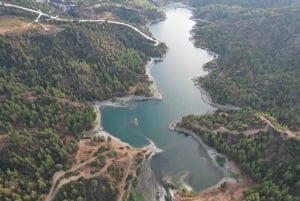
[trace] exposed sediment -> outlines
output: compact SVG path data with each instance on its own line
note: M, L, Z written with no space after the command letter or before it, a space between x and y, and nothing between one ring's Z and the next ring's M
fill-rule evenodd
M149 80L151 83L149 87L153 95L152 99L154 98L155 100L155 98L159 100L162 100L162 94L160 92L156 82L154 78L151 74L150 71L151 67L153 64L157 59L155 58L151 58L149 62L147 63L146 68L146 75L148 76Z
M158 194L160 186L159 185L155 175L152 169L151 168L151 159L147 158L142 164L141 168L141 172L138 178L138 182L137 189L141 192L142 192L144 198L148 201L156 201L157 199Z
M209 188L205 189L199 193L194 194L186 196L187 195L182 195L177 192L172 193L177 195L174 198L175 201L202 201L222 200L226 201L233 200L241 200L243 193L248 187L252 185L252 180L247 176L241 173L240 169L236 165L233 161L229 161L227 157L219 153L214 149L206 145L203 141L197 134L192 131L176 126L176 123L172 123L169 128L179 133L183 133L190 136L200 144L205 149L215 165L219 166L216 160L216 155L220 155L226 158L223 170L227 172L227 177L223 178L217 183ZM228 188L226 192L222 192L220 189L220 184L227 183Z

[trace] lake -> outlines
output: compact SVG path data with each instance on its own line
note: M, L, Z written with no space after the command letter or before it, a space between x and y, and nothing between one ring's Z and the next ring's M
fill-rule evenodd
M213 56L206 51L195 47L190 39L191 35L190 32L195 23L191 18L192 14L190 9L182 7L177 7L173 5L163 9L166 11L166 20L149 26L149 28L155 38L165 43L169 49L163 61L158 63L154 63L151 69L151 73L154 78L163 97L163 101L130 102L128 107L104 107L101 109L102 113L102 127L108 132L135 147L140 147L148 143L145 138L151 139L163 152L156 155L152 158L151 166L158 180L168 179L192 187L193 191L198 191L216 184L220 179L224 177L224 172L219 168L214 165L206 150L191 137L176 133L168 129L170 123L179 119L183 116L189 114L204 114L210 111L214 110L214 108L202 100L200 90L194 85L193 78L208 74L202 68L204 64L212 60Z

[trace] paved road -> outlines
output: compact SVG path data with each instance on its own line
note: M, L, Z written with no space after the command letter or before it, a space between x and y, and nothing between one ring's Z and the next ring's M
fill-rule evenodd
M115 24L125 26L135 31L145 38L146 39L152 41L156 47L159 43L159 41L149 36L141 31L137 28L129 24L122 22L109 20L101 19L94 20L90 19L69 19L61 18L54 16L50 15L39 10L36 10L20 6L8 3L0 2L0 5L6 7L11 7L24 10L30 12L35 13L39 15L37 19L34 21L38 22L39 18L43 16L47 17L53 20L59 21L72 22L78 21L79 22L106 22L111 24Z

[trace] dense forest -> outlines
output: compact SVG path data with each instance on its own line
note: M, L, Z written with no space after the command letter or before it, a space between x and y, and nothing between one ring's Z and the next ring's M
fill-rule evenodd
M95 23L77 24L63 26L63 30L58 29L48 34L41 34L35 30L27 32L22 35L11 35L1 39L0 65L5 66L3 79L12 80L12 78L8 79L11 74L24 85L31 87L37 87L45 89L51 88L57 89L69 97L76 97L81 100L100 100L117 96L125 95L129 87L134 85L146 78L144 66L150 56L159 57L160 53L150 42L146 41L137 33L132 32L129 28L107 24L100 25ZM21 63L22 69L15 67Z
M196 7L194 14L197 23L193 31L196 45L210 50L218 54L217 59L204 66L211 72L207 77L199 78L199 84L207 90L214 102L226 104L233 104L243 108L239 111L224 111L218 110L211 114L200 116L190 115L183 118L177 126L190 130L198 135L209 145L239 164L241 170L252 178L254 185L244 192L244 201L296 201L300 200L299 190L300 186L300 161L299 154L300 140L296 137L289 136L278 127L285 126L297 132L300 128L300 61L298 56L300 52L300 42L299 38L300 30L300 2L295 0L285 1L281 0L271 1L266 0L260 1L228 0L230 1L216 0L211 1L203 0L190 0L191 4ZM276 123L276 127L267 125L266 116ZM256 132L244 133L252 129Z
M282 134L271 128L267 133L260 132L256 134L247 136L242 134L219 133L215 134L208 131L202 131L199 125L204 125L211 124L212 128L218 127L225 124L226 127L232 125L235 119L241 119L240 124L248 125L245 129L263 126L252 112L248 113L249 118L245 118L247 115L247 111L218 111L214 114L210 115L198 116L190 115L183 118L177 126L185 128L193 131L201 137L209 145L216 148L219 152L223 153L238 163L243 171L250 176L254 180L256 184L244 192L244 200L249 201L296 201L300 200L299 187L300 189L300 141L293 138L283 138Z
M196 7L206 6L212 4L222 4L232 6L238 6L254 8L276 8L285 6L296 5L300 5L300 2L297 0L189 0L190 4Z
M294 130L300 130L300 80L298 79L300 74L300 62L299 58L300 50L300 39L299 41L300 27L299 23L300 17L300 6L296 5L298 1L214 1L215 5L210 4L204 7L199 7L195 12L195 18L200 19L194 30L194 36L196 45L207 48L219 54L219 58L207 66L211 71L210 76L200 79L200 84L209 92L212 97L213 101L220 103L228 103L243 107L248 106L269 113L273 116L281 123L288 126ZM260 2L269 6L263 9ZM196 1L199 3L208 4L206 1ZM253 7L247 7L243 4L248 4Z
M77 149L77 142L83 131L91 128L95 115L92 107L85 103L89 101L102 100L118 96L128 95L129 88L141 82L148 84L144 66L151 57L160 57L164 52L165 46L161 45L156 47L137 33L126 27L104 23L100 24L94 23L53 23L50 30L43 30L39 28L34 28L23 32L0 35L0 200L7 201L30 201L44 200L51 184L51 178L55 172L70 167L74 153ZM17 11L13 9L2 9L0 13L8 16L14 16ZM108 196L117 193L108 186L107 190ZM88 185L94 185L95 181L83 181ZM97 180L106 184L105 177ZM18 17L24 14L19 12ZM31 17L30 13L25 18Z

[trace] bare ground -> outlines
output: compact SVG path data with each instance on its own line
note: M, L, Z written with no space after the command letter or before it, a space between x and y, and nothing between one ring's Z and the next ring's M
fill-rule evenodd
M55 173L52 179L52 186L45 200L45 201L49 201L53 200L56 195L59 191L61 187L73 181L75 181L81 178L89 179L101 176L103 174L107 174L107 168L112 164L116 164L121 161L125 161L125 173L122 178L121 182L117 185L120 187L119 201L123 200L127 195L127 191L125 189L126 179L130 173L134 175L137 164L132 161L140 151L131 147L126 146L118 141L114 140L102 142L96 142L91 139L82 139L79 143L77 153L75 157L75 162L69 170L65 171L60 171ZM89 166L89 162L90 163L98 158L98 156L94 156L94 153L102 146L111 146L110 150L103 152L104 154L109 152L113 150L117 153L115 157L105 157L105 165L97 172L92 174L90 170L94 170ZM69 177L65 177L67 173L74 173L74 175Z
M10 33L15 31L26 30L32 25L32 22L28 22L19 18L7 16L1 16L0 23L0 32L1 34Z

